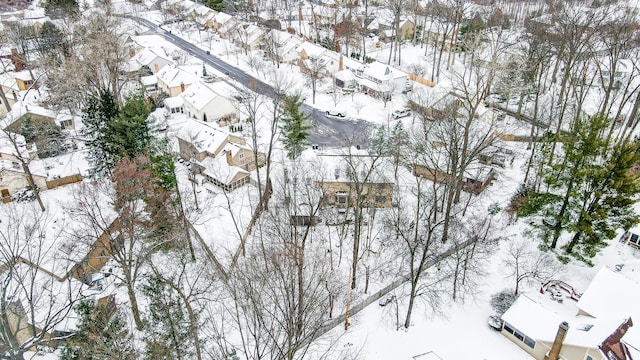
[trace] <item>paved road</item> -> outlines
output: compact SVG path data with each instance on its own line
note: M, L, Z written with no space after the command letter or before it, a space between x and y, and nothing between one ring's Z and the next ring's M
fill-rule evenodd
M329 147L338 147L350 145L366 148L369 142L369 135L372 129L371 124L362 119L352 119L336 118L329 116L324 112L303 103L301 109L304 113L309 115L313 126L309 139L312 144ZM272 98L275 96L275 91L271 86L235 67L230 65L219 58L206 52L197 46L173 34L169 30L163 29L147 19L128 15L123 16L138 22L148 28L152 32L162 36L172 43L198 58L210 66L222 72L239 83L247 87L251 84L255 91Z

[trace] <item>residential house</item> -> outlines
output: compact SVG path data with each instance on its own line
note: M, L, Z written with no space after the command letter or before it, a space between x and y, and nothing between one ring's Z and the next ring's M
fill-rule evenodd
M315 184L322 189L323 193L322 201L324 205L343 207L350 207L354 206L357 193L356 183L352 181L322 181ZM365 198L363 205L364 207L387 208L392 206L393 202L393 194L394 184L385 182L370 182L362 184L362 194Z
M152 49L159 54L170 58L173 52L180 49L178 47L172 44L160 35L138 35L136 36L130 36L125 40L125 44L129 49L129 57L134 57L139 52L145 49Z
M156 75L158 80L157 84L160 90L172 97L183 93L190 85L195 83L198 81L199 75L198 69L192 72L182 67L171 65L169 65L162 68Z
M48 123L56 126L56 114L51 110L35 105L28 105L19 111L13 110L7 117L4 122L5 130L15 133L19 133L22 126L25 120L28 119L35 123Z
M349 162L345 159L341 159L328 168L332 176L321 181L316 181L315 185L322 190L322 204L326 206L335 206L341 208L345 208L354 206L358 195L363 197L362 205L365 207L386 208L393 206L393 195L395 187L394 183L384 181L381 177L375 176L370 176L366 182L364 174L369 172L370 161L366 154L360 154L356 151ZM357 174L352 173L356 168Z
M348 70L341 70L334 74L334 85L343 89L355 89L358 83L356 77L352 71Z
M294 62L298 57L298 52L295 50L304 42L298 37L285 31L275 30L276 29L270 31L265 35L264 42L264 47L265 55L275 61L282 63Z
M122 239L120 235L120 230L118 218L115 218L113 221L88 248L86 253L83 258L72 266L67 275L87 284L91 284L95 274L98 274L110 260L113 253L118 245L121 245ZM66 249L70 252L75 249Z
M312 14L314 20L312 21L319 27L329 27L335 24L337 20L341 17L342 12L340 8L318 5L312 8L313 13Z
M174 63L171 59L165 55L163 50L158 48L144 48L135 54L127 63L127 68L128 72L137 73L144 76L158 73L164 66Z
M199 80L182 93L182 97L184 100L184 110L188 116L205 122L215 122L222 126L232 123L237 122L236 107L232 101L222 94L223 84L215 83L206 83Z
M256 25L250 24L245 24L240 26L236 27L236 39L235 43L247 51L253 51L262 48L264 36L265 36L266 32L264 29Z
M18 53L16 48L10 48L5 46L0 49L0 59L7 60L9 61L3 64L2 70L7 71L19 71L23 70L25 66L24 62L21 57Z
M227 191L232 191L250 182L250 171L265 163L265 154L258 153L257 165L254 159L253 151L246 146L246 142L243 137L229 133L216 126L211 124L193 120L186 126L182 128L178 134L179 155L184 159L190 161L193 175L201 176L204 181L215 185Z
M361 89L371 96L378 97L382 97L386 96L390 97L394 94L405 91L411 84L407 73L394 68L391 66L375 61L356 70L355 75L359 77L358 82Z
M447 92L437 92L431 91L425 92L415 91L408 102L406 106L427 120L434 121L453 119L464 116L464 110L462 101L457 97L454 96Z
M210 8L204 5L196 5L191 14L195 22L203 29L213 29L213 20L217 12Z
M158 80L157 76L153 75L148 75L150 76L142 76L139 80L146 93L146 94L151 95L158 95L157 94L159 90L158 84Z
M314 68L318 67L320 70L320 74L324 76L328 76L333 74L340 70L341 59L341 55L320 46L307 41L304 41L296 50L298 53L298 65L302 72L306 72L308 68Z
M37 82L37 79L35 79L31 76L31 72L27 70L24 70L13 73L19 90L38 89L39 85Z
M379 37L380 41L387 43L394 41L396 36L395 32L396 30L393 25L393 22L387 22L383 23L379 22L378 24L379 28L377 33ZM415 30L415 24L411 20L407 19L401 19L399 23L399 38L402 40L409 40L413 38Z
M177 96L173 97L170 97L165 99L163 103L164 106L167 111L167 113L173 114L178 113L184 113L184 100L182 96Z
M232 42L235 42L235 28L240 25L237 19L231 15L227 14L223 12L218 12L213 18L213 29L223 38L228 39L232 39Z
M483 192L492 182L495 178L495 172L492 168L482 167L473 172L467 171L464 176L459 182L462 190L477 195ZM438 183L452 185L456 183L456 177L453 175L433 167L420 164L413 164L413 175L431 180Z
M453 23L444 21L435 20L431 21L427 21L424 25L422 36L423 42L437 48L442 48L446 51L450 51L455 47L457 39L457 29Z
M637 304L637 294L640 294L640 285L626 276L636 275L635 269L626 269L622 266L615 271L604 266L596 275L582 296L574 294L561 282L548 282L538 291L521 295L502 316L501 333L537 360L623 360L640 359L640 328L633 326L632 318L639 319L640 315Z

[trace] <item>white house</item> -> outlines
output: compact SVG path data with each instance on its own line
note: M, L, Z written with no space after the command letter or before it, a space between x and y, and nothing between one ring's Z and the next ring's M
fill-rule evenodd
M372 96L380 96L384 94L392 95L406 90L410 81L408 74L393 67L376 61L366 65L356 71L355 75L359 77L358 82L361 88Z
M172 64L172 60L167 57L163 50L156 48L144 48L134 55L127 63L127 70L130 72L140 72L145 73L150 72L154 74L158 73L164 66Z
M315 61L322 68L321 72L325 75L331 75L340 70L340 57L341 55L315 44L305 41L296 49L298 56L298 64L302 71L305 71L305 67L309 61Z
M621 360L640 359L640 326L634 326L632 319L640 319L640 310L637 303L640 292L640 285L619 272L603 267L596 275L582 296L578 294L568 285L560 281L547 282L538 292L522 294L502 316L502 334L538 360ZM628 269L627 274L635 274L634 269Z
M184 109L186 114L190 117L206 122L216 122L220 125L224 125L235 122L237 118L236 111L236 107L230 99L222 95L222 91L218 91L214 90L217 85L222 85L217 83L209 84L199 81L190 86L182 95L184 102Z
M276 61L285 63L295 61L298 57L298 52L295 50L304 42L298 37L285 31L282 31L273 29L265 35L264 44L265 42L265 52Z
M247 24L236 27L236 43L240 46L250 51L253 51L261 48L262 44L266 31L260 27L252 24L246 25Z
M170 96L176 96L184 91L192 84L198 81L199 76L201 76L201 72L196 69L188 69L172 65L163 67L156 75L158 80L158 88Z

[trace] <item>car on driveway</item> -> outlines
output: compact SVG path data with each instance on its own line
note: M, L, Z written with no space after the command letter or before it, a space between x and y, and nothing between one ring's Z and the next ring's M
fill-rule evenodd
M409 116L411 115L411 110L404 108L406 109L399 109L392 112L392 115L394 119L397 119Z
M346 112L342 110L333 109L331 110L327 110L326 113L327 115L332 116L340 117L344 117L346 116Z

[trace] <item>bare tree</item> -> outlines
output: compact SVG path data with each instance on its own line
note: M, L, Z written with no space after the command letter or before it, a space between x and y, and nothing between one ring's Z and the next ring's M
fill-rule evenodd
M404 205L396 207L386 216L384 223L388 233L386 238L392 249L397 246L401 259L402 268L407 272L405 276L409 281L410 287L407 311L403 327L408 328L411 323L411 318L417 299L422 298L435 310L437 310L441 294L444 290L444 278L440 272L428 273L429 267L437 258L444 247L440 239L444 223L442 219L438 219L435 215L437 208L433 203L434 198L429 190L428 181L420 177L415 177L413 184L407 184L407 188L396 193L399 198L397 202Z
M126 81L123 65L128 58L129 54L124 45L126 36L122 30L122 20L117 17L99 13L92 13L82 26L76 26L72 36L73 44L76 48L69 57L65 58L59 67L48 69L48 84L51 90L49 101L60 106L72 107L79 110L87 99L92 96L98 96L101 91L108 91L117 99L122 99L122 89Z
M57 342L65 338L65 333L58 331L57 327L67 319L76 301L81 299L81 284L68 277L58 277L52 271L61 268L69 268L68 258L57 255L59 234L52 233L48 230L52 223L51 215L37 210L33 207L5 204L0 210L3 220L0 227L0 309L0 342L2 346L0 358L22 360L26 352L37 350L43 345L55 348Z
M512 277L515 281L515 294L519 293L521 283L525 282L540 281L544 281L549 279L559 272L560 268L558 263L554 258L551 253L543 252L535 248L529 239L521 238L513 240L512 238L507 245L503 260L506 270L508 271L507 276Z
M142 197L153 196L150 186L154 183L144 159L138 159L134 161L123 160L115 167L113 184L104 182L93 185L83 183L79 190L74 195L74 204L67 208L67 212L77 220L87 225L85 229L80 229L69 235L79 239L87 239L97 246L104 248L112 260L117 263L122 272L121 280L126 287L134 320L139 331L144 327L138 304L136 286L140 278L141 270L144 264L148 262L150 256L155 250L175 241L173 237L157 239L154 243L151 238L152 228L148 222L149 210L146 203L142 201ZM113 204L113 208L109 209L104 207L105 200Z
M306 78L308 83L311 87L312 93L312 101L315 105L315 100L318 82L318 81L324 77L325 71L325 67L320 58L309 58L302 60L302 71Z

